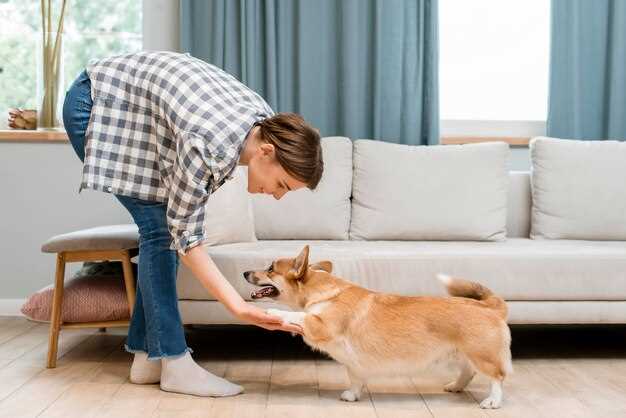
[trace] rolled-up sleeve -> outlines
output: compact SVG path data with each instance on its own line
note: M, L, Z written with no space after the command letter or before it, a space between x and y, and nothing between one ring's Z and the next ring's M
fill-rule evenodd
M206 240L204 228L205 220L205 208L210 194L213 177L211 156L206 154L205 139L192 133L181 133L177 138L176 158L172 168L172 184L170 185L167 208L167 217L168 227L172 237L171 249L176 250L179 254L184 255L192 248L201 244Z

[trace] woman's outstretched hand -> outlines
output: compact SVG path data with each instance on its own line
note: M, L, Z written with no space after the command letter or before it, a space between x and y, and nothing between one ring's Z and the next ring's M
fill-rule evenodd
M298 325L290 323L283 323L283 321L280 317L267 314L264 310L257 307L249 303L245 303L234 312L237 317L242 320L269 330L280 330L303 335L303 329Z

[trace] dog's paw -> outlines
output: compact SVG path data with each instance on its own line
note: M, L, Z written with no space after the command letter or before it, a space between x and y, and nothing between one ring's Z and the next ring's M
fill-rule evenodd
M501 404L501 399L497 399L496 397L492 397L490 396L482 401L479 406L484 409L496 409L500 408Z
M464 388L458 386L456 381L454 381L449 383L444 386L444 391L448 392L452 392L454 393L463 391Z
M280 317L284 319L284 315L285 311L273 308L269 308L265 310L268 315L276 316Z
M348 402L352 402L357 401L360 399L359 398L353 391L349 390L345 390L341 395L341 400L347 401Z

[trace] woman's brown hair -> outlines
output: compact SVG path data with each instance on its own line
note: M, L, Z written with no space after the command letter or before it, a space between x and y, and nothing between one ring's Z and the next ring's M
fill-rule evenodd
M293 113L279 113L256 124L260 127L260 135L263 142L272 144L275 148L276 159L282 167L289 175L306 184L309 189L314 190L317 186L322 176L323 170L323 161L320 136L318 131L306 122L300 115Z

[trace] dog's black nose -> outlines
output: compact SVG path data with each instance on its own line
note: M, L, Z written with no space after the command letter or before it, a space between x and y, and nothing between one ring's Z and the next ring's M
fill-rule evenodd
M248 279L248 275L250 274L250 271L247 271L243 273L244 278L247 279Z

